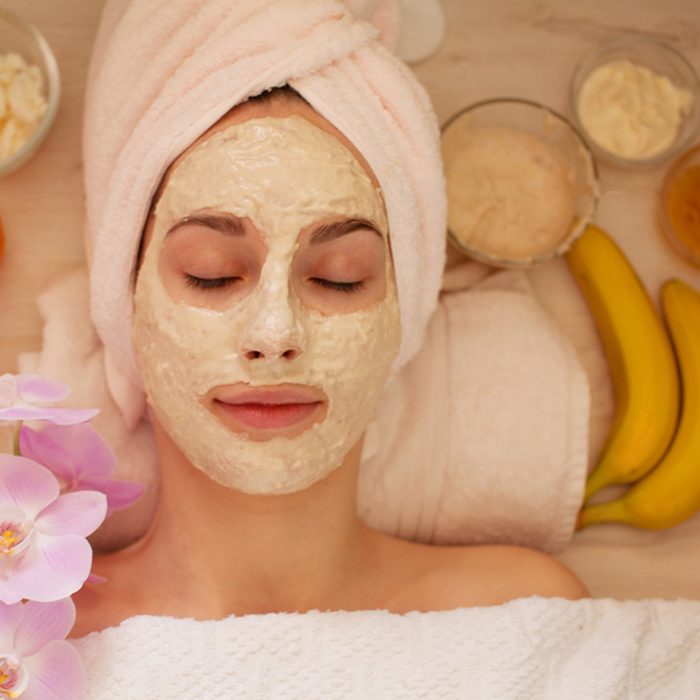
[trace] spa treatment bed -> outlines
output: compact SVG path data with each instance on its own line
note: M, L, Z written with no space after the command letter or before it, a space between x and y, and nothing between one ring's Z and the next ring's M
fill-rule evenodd
M489 330L446 361L412 365L411 375L385 400L394 408L414 390L428 391L421 430L432 431L436 447L429 459L489 461L504 472L470 490L468 476L436 471L434 480L417 470L406 474L372 471L372 464L389 453L397 461L418 449L408 440L394 439L410 424L388 418L371 426L365 446L366 472L360 483L360 511L370 524L409 539L440 543L509 542L534 546L553 554L583 581L593 599L527 598L496 606L396 615L385 611L281 613L235 617L202 623L181 619L141 616L72 642L84 659L90 699L114 697L125 688L115 669L129 669L129 698L156 698L167 687L172 696L328 698L668 698L672 700L700 697L700 513L668 530L645 531L622 525L599 525L573 532L585 472L593 470L608 433L615 406L609 372L593 317L562 257L528 270L500 271L449 250L441 310L430 329L429 342L437 342L457 324L470 322ZM33 22L44 34L56 55L61 73L62 94L56 121L38 153L17 172L0 180L0 213L6 241L0 263L0 374L56 370L69 360L82 357L86 366L61 377L81 399L80 375L94 377L102 359L88 318L81 134L88 61L103 3L93 0L66 0L62 3L6 1L5 7ZM661 40L678 49L700 73L700 20L691 2L640 0L633 10L599 0L585 4L505 0L490 4L441 0L447 23L446 37L435 53L410 67L427 90L441 124L469 104L494 97L516 97L536 101L570 117L569 86L577 63L597 44L625 33ZM669 162L647 168L614 166L598 160L600 198L594 219L621 247L657 305L661 283L675 277L700 290L700 271L672 251L655 222L660 186ZM512 440L492 436L482 451L470 449L471 425L465 426L463 440L440 452L440 407L448 394L475 420L481 411ZM137 431L127 443L125 427L104 432L125 461L149 461L151 438ZM522 379L508 344L524 341L531 329L545 329L550 339L529 356L531 376ZM509 389L546 387L552 371L567 386L559 404L533 406L526 395L509 397ZM566 435L542 432L534 448L527 431L551 414L553 426L570 414L572 430ZM121 534L135 535L150 512L147 505L136 506L137 524L121 521ZM460 362L482 362L480 371L468 370L457 380ZM468 403L469 391L482 381L483 401ZM134 479L138 470L122 463L121 475ZM385 501L382 488L401 492L391 503ZM119 538L108 533L100 542L111 547ZM517 304L499 306L501 299L516 294ZM556 333L568 340L565 351L557 344ZM507 502L508 516L492 514ZM621 489L613 486L603 494L609 499ZM520 418L536 413L527 426Z

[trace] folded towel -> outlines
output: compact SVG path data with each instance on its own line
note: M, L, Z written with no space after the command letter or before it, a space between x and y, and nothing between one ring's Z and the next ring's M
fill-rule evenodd
M129 427L136 425L144 409L143 391L130 339L133 271L141 234L153 194L170 162L233 106L272 87L289 84L358 148L378 178L386 202L401 316L402 341L396 368L406 363L421 346L425 327L436 305L444 259L446 200L437 121L425 91L407 67L377 40L379 31L337 0L206 0L172 0L165 5L148 0L108 1L97 36L89 71L84 126L84 167L91 270L91 311L99 337L104 342L107 383ZM370 15L390 28L390 3L375 3Z
M359 513L370 526L412 540L445 544L508 543L531 546L558 553L571 540L587 474L589 399L587 378L572 345L533 296L527 277L521 272L493 273L465 290L443 295L428 330L423 348L386 389L381 412L368 429L359 484ZM462 277L474 275L468 265Z
M484 276L483 266L467 263L450 272L450 293L445 293L428 328L423 348L386 389L381 414L370 424L365 442L358 489L358 513L368 524L387 533L425 542L459 544L498 542L526 545L553 552L559 551L572 537L576 512L581 501L587 466L588 395L586 377L570 344L532 295L526 276L520 272L501 272ZM132 542L148 525L155 502L157 479L156 456L149 424L143 419L133 431L126 425L107 388L101 359L104 350L88 317L88 273L81 268L57 281L39 298L39 310L45 321L42 354L20 356L20 371L45 373L74 387L68 405L101 408L95 423L118 455L117 476L148 485L147 495L138 508L114 513L91 539L99 549L113 549Z
M339 700L377 698L382 700L420 698L499 700L621 700L690 700L696 698L700 682L700 601L616 601L610 599L570 601L557 598L530 597L498 606L399 615L381 611L284 613L240 616L208 622L143 615L126 620L119 626L72 641L86 665L89 699L104 700L121 697L128 682L128 698L270 698Z

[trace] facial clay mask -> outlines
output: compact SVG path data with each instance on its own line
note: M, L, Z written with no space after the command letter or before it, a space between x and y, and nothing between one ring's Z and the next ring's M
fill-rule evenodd
M338 466L369 424L400 344L399 311L388 246L388 228L382 197L354 156L339 140L299 116L253 119L225 128L194 148L174 169L157 205L153 230L136 286L133 340L150 406L168 434L192 464L223 485L251 494L283 494L305 489ZM167 232L174 223L199 210L214 210L249 218L264 238L267 253L253 290L222 309L193 306L173 299L163 284L158 265ZM303 305L291 283L292 262L300 230L330 218L361 218L373 222L382 235L385 252L386 293L383 299L357 311L327 315ZM211 389L241 382L253 388L290 383L321 389L328 401L325 418L294 437L278 434L262 441L232 430L201 402ZM291 360L280 355L292 343L300 352ZM245 350L258 349L262 354L251 360Z

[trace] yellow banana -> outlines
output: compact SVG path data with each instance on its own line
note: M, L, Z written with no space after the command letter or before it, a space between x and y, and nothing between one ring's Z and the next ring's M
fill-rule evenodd
M635 482L654 467L669 446L677 425L679 409L679 385L678 372L670 340L661 319L643 285L621 250L607 234L591 224L566 254L570 268L593 314L607 358L616 402L615 411L609 435L597 465L587 479L585 501L607 485Z
M662 306L669 328L679 362L683 389L683 399L679 426L670 448L659 464L643 479L628 490L623 497L610 502L590 506L583 509L579 521L581 526L603 522L616 521L646 529L661 529L674 526L700 510L700 293L679 280L670 280L661 289Z

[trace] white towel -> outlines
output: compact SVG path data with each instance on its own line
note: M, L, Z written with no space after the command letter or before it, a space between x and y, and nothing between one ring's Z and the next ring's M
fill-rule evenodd
M424 698L450 700L689 700L697 698L700 685L700 602L584 600L576 601L530 597L498 606L401 615L381 611L284 613L245 616L205 622L143 615L72 642L86 663L89 700L179 698L325 700L384 700Z

